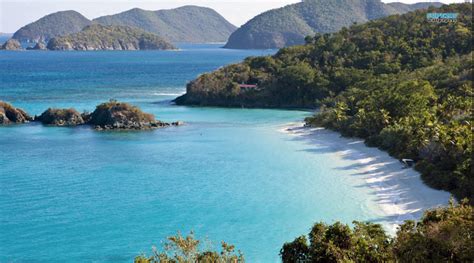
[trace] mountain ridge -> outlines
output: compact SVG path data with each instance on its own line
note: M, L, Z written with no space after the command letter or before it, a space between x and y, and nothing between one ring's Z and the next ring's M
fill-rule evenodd
M93 20L95 22L106 25L122 25L136 27L158 35L167 39L172 42L186 42L193 43L216 42L225 42L230 34L237 28L214 10L210 8L191 5L187 5L177 8L152 11L136 8L123 12L118 14L100 17Z
M96 23L106 25L128 26L137 28L157 35L164 38L169 41L174 42L206 43L211 42L225 42L230 35L236 28L216 11L210 8L190 5L176 8L151 11L138 8L134 8L117 14L103 16L90 20L76 11L71 10L61 11L49 14L35 21L24 26L15 32L12 38L26 42L47 42L52 38L77 33L87 26Z
M347 27L354 23L360 23L394 14L400 14L429 6L440 6L442 3L418 3L410 5L396 2L394 3L385 4L379 0L338 0L334 1L324 0L306 0L302 2L267 11L255 17L238 29L230 36L225 48L236 49L263 49L280 48L293 45L304 44L304 37L318 33L328 33L335 32L343 27Z
M57 36L80 32L85 26L89 25L93 22L78 12L73 10L66 10L49 14L37 20L22 27L13 34L12 38L21 41L28 41L37 42L42 41L46 42L50 39Z

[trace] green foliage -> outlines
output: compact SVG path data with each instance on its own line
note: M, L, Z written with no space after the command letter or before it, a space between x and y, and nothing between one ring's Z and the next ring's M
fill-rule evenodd
M334 32L355 23L362 23L369 20L387 16L393 14L399 14L434 5L439 6L439 3L428 3L416 5L410 5L399 3L395 4L385 4L378 0L341 0L337 1L331 0L305 0L299 3L268 11L252 19L232 34L226 46L228 48L259 48L263 49L274 48L281 48L286 46L297 45L311 42L311 38L304 37L318 33L323 33Z
M113 49L124 50L171 49L175 49L174 46L156 35L134 28L122 26L105 26L97 24L85 27L81 32L51 39L48 43L47 48L51 50L109 50Z
M291 105L299 101L303 100L303 106L311 105L315 103L310 100L316 96L312 93L317 91L313 88L316 74L309 64L302 62L295 65L289 66L281 69L278 74L278 85L275 90L275 94L278 94L277 98L285 98L285 100L279 103L283 104L287 103Z
M53 13L42 18L19 29L13 36L13 38L22 41L43 41L47 42L51 38L63 35L75 33L79 32L86 26L91 24L91 21L76 11L62 11L60 12Z
M285 243L280 253L284 263L295 262L386 262L392 257L391 248L391 242L380 225L376 224L359 222L356 221L352 223L356 226L352 229L347 225L341 224L339 221L332 225L327 225L323 223L318 223L314 225L309 235L310 244L308 245L304 236L299 237L290 243Z
M179 104L261 107L320 107L321 114L307 119L307 123L336 130L347 136L356 136L366 139L367 144L382 148L397 158L409 158L417 161L416 168L420 171L425 182L434 187L450 191L458 198L467 197L474 201L474 174L472 170L472 102L473 98L472 4L453 4L422 11L417 11L402 15L396 15L343 29L333 34L318 34L306 40L306 45L283 48L273 57L248 58L242 63L222 68L212 73L202 75L188 85L186 94L175 101ZM431 23L426 20L426 12L452 12L460 14L456 23ZM240 83L258 84L261 90L253 93L241 92L228 88Z
M210 263L241 263L245 262L243 255L239 252L235 253L235 247L224 242L221 243L221 250L220 252L208 250L201 250L200 247L201 241L194 238L193 232L184 237L179 233L175 236L167 237L168 241L164 245L164 251L158 251L157 248L153 247L152 255L148 257L143 255L136 257L134 263L195 263L199 262Z
M209 8L194 6L184 6L179 8L167 10L149 11L136 8L128 11L113 15L100 17L91 21L75 11L64 11L51 14L44 17L19 29L12 38L22 41L42 41L47 42L52 38L73 34L79 32L86 26L96 23L104 25L126 26L140 29L157 35L171 42L191 42L196 43L223 42L227 40L229 35L237 28L215 11Z
M472 262L474 258L474 253L472 249L474 245L474 212L472 207L465 201L457 205L452 201L449 207L439 208L426 211L424 215L419 222L407 221L399 228L396 237L392 238L386 235L382 227L378 224L358 222L353 222L353 228L338 222L332 225L327 225L323 223L316 223L309 234L310 245L305 236L298 237L292 242L283 244L280 254L284 263L305 262L430 262Z
M427 211L420 222L409 221L400 227L394 242L394 253L396 258L401 262L474 262L474 228L474 211L467 201L463 201L460 205L454 205L452 201L449 207Z
M391 76L361 82L334 98L329 100L321 114L307 120L308 123L337 130L346 135L366 138L368 145L377 146L398 158L410 158L418 161L416 168L422 172L423 179L431 186L450 191L460 199L465 197L472 198L474 193L474 178L471 170L472 150L472 91L464 87L472 85L472 78L467 74L472 74L472 68L464 62L472 59L472 54L459 57L454 57L430 67L423 68L407 73L401 73ZM447 76L438 72L451 72Z
M217 12L209 8L194 6L184 6L176 9L153 11L149 11L136 8L115 15L105 16L94 19L95 22L105 25L116 25L134 27L156 34L172 42L189 42L196 43L223 42L227 40L229 36L237 27L231 24Z

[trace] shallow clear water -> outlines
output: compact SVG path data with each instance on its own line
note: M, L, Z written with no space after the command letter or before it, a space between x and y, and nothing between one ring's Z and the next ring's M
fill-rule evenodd
M343 162L329 153L312 151L306 143L279 131L285 124L301 120L310 113L301 111L230 109L186 107L173 106L168 101L185 91L185 83L200 74L240 60L247 56L274 52L222 50L215 45L185 46L178 52L0 52L0 98L23 108L32 114L39 114L48 107L70 107L91 111L97 103L113 98L133 103L164 121L183 120L186 126L143 132L97 132L87 128L56 128L33 124L0 128L0 262L13 260L47 262L61 261L74 262L131 262L138 253L150 251L151 246L180 230L184 233L194 229L198 237L208 237L217 247L222 239L233 244L243 251L249 262L279 262L278 252L283 243L307 232L314 222L340 220L346 222L375 219L373 201L368 188L356 187L362 183L341 168Z

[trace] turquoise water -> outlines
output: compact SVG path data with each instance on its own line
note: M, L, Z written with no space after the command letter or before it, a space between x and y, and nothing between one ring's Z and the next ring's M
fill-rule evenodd
M275 52L223 50L214 45L183 46L180 52L0 52L0 98L25 109L32 114L39 114L48 107L70 107L91 111L97 103L113 98L133 103L154 114L159 119L167 121L181 120L187 122L185 126L145 132L97 132L85 127L75 128L56 128L33 124L0 128L0 261L37 262L131 262L139 252L150 252L152 245L160 246L160 240L179 231L186 233L193 229L198 237L211 239L217 248L221 239L233 244L243 251L248 262L279 262L278 252L283 243L307 232L315 221L331 221L374 220L370 190L357 186L362 183L349 176L349 172L341 169L342 161L325 152L312 151L308 144L278 130L288 123L302 120L309 112L299 111L202 108L173 106L168 101L185 91L185 83L200 74L240 60L247 56Z

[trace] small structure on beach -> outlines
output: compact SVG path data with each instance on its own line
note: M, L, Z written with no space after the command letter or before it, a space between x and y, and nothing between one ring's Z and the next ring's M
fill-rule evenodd
M415 161L411 159L401 159L400 162L405 166L403 167L404 169L412 167L415 163Z

